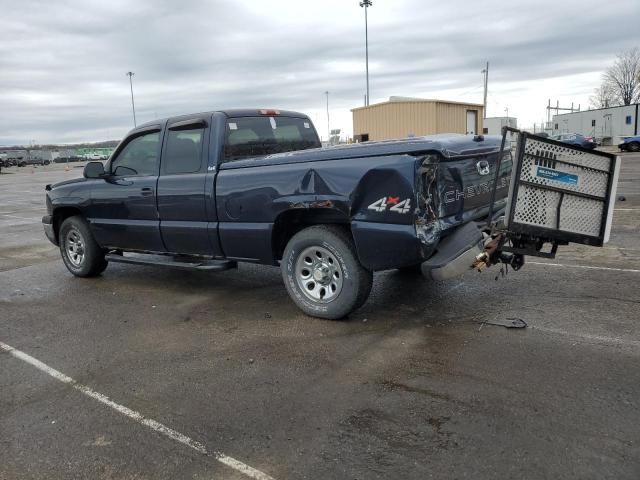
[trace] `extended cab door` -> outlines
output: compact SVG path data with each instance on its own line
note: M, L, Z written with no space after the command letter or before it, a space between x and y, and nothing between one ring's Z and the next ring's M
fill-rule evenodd
M158 177L162 127L158 126L142 129L131 134L120 146L107 166L107 175L103 181L96 182L91 191L91 204L88 210L88 216L93 233L98 243L103 247L162 252L164 248L160 234L158 213L156 203L156 189Z
M208 117L197 117L169 120L165 136L161 166L161 172L158 184L158 206L161 235L167 250L173 253L217 256L219 252L217 248L217 223L210 221L215 219L215 210L209 207L209 199L213 197L214 172L208 173L208 162L210 122Z

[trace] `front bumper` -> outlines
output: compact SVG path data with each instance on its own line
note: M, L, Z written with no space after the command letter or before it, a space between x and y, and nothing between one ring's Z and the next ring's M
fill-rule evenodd
M42 218L42 222L44 230L46 236L50 242L57 246L59 245L55 233L52 216L48 215Z

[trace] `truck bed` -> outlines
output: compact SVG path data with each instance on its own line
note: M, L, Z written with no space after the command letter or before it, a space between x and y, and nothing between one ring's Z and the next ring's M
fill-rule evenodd
M376 142L370 142L302 150L240 160L222 164L221 169L230 169L260 166L321 161L405 154L417 155L425 153L439 153L446 159L453 159L461 157L479 155L495 152L500 146L502 137L496 136L475 137L470 135L446 134ZM483 138L482 142L473 139Z

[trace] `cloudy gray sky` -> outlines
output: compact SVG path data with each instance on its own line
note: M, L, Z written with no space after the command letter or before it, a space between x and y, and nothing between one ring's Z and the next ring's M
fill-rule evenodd
M134 89L138 122L171 115L227 107L276 107L307 111L321 132L326 134L325 91L330 91L331 127L351 132L351 108L362 105L365 88L364 65L364 15L356 0L225 0L189 1L0 0L0 144L90 141L121 138L132 125L128 78L124 72L134 70ZM585 105L602 72L620 50L640 45L640 0L546 0L509 2L489 0L374 0L369 13L371 103L396 95L482 102L482 76L480 72L487 58L490 62L488 116L504 115L505 108L525 127L544 120L547 98Z

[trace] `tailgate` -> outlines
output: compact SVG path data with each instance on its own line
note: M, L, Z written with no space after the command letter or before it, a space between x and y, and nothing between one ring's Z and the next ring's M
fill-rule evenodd
M438 169L438 178L441 218L451 217L450 221L456 224L486 216L491 201L492 191L494 184L499 152L463 157L455 157L451 159L442 159ZM497 180L496 201L496 211L505 205L511 175L512 161L511 151L506 147L500 167L500 173Z

